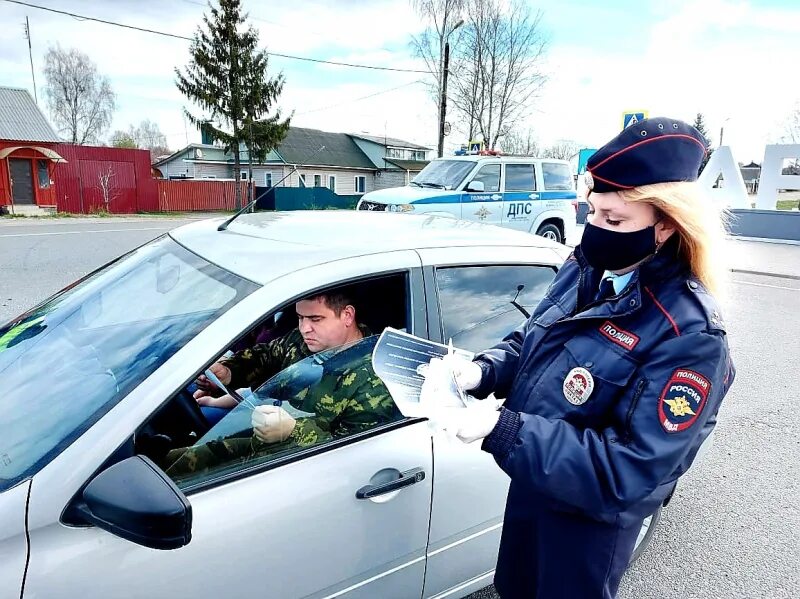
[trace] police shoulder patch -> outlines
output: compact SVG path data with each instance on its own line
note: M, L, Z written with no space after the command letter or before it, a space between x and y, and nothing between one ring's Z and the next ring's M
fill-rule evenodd
M689 369L679 368L673 372L661 395L658 405L658 415L659 421L666 432L675 433L685 430L692 426L702 412L711 389L711 383L706 377Z

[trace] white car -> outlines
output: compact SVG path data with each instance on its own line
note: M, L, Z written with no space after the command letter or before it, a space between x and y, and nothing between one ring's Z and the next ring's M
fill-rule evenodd
M486 223L536 234L561 243L578 243L575 234L577 199L574 181L569 163L563 160L508 156L482 156L472 155L440 158L431 161L407 186L378 190L365 194L357 204L357 210L382 211L449 216L466 220Z
M446 218L331 211L251 214L239 217L225 230L218 230L219 219L187 225L135 250L76 283L0 329L0 371L4 417L0 422L0 597L90 598L95 597L334 597L361 598L462 597L490 584L496 559L508 479L478 444L466 445L433 432L424 419L400 419L369 430L269 456L235 461L175 481L146 456L143 440L159 439L171 447L207 441L221 430L207 423L186 388L219 356L254 332L293 326L296 299L346 284L360 291L359 317L376 333L389 326L476 351L492 345L521 323L540 299L567 253L563 246L526 234Z

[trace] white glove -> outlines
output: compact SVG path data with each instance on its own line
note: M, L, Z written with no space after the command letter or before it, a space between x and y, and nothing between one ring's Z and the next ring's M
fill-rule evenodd
M258 406L253 410L251 418L251 424L253 428L254 435L260 440L265 443L273 443L285 441L292 433L296 425L296 420L287 413L282 407L266 405L264 406Z
M473 403L471 407L461 410L461 414L457 416L457 424L456 435L463 443L470 443L484 438L490 434L496 426L500 416L500 411L493 408L491 403L486 407L479 407Z
M451 369L454 378L457 384L462 391L470 391L476 389L480 384L483 376L483 372L480 366L476 362L454 355L446 355L442 358L442 362Z

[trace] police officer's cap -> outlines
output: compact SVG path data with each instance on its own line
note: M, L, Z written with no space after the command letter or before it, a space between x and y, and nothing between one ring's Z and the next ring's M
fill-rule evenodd
M623 190L645 185L668 182L693 181L697 180L699 167L706 153L706 140L695 128L679 120L661 117L642 120L628 127L601 148L588 160L586 181L588 188L597 193Z

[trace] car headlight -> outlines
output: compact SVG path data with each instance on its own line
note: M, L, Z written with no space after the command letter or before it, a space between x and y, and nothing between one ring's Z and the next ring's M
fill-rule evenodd
M392 205L391 207L393 212L411 212L415 210L414 206L411 204L401 204L397 205Z

